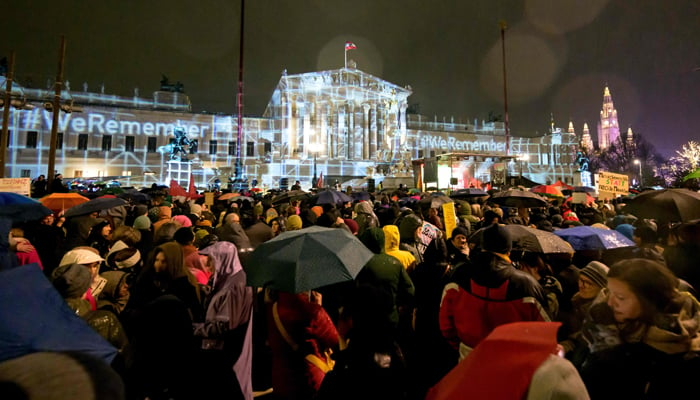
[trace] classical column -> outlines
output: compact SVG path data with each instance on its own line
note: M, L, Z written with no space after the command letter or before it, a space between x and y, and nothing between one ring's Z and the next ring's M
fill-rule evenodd
M367 103L363 103L362 106L363 115L362 132L362 160L368 160L370 155L370 148L369 115L370 105Z
M370 128L370 151L369 158L373 159L376 157L377 147L377 139L378 139L377 135L378 131L377 124L377 106L376 101L372 101L370 111L370 122L369 120Z

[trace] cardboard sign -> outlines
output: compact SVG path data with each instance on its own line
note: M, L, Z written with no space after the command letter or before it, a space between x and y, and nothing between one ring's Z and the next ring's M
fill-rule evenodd
M10 192L28 196L30 195L31 185L31 178L0 178L0 192Z
M442 206L443 216L446 234L446 238L450 238L452 231L456 228L457 224L457 220L455 210L455 203L449 202L451 203L444 203Z
M600 195L599 198L606 198L627 195L629 191L629 179L627 175L611 173L609 172L598 172L596 182L596 187Z

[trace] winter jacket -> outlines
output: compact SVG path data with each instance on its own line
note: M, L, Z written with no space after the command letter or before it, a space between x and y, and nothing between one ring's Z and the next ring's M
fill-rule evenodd
M382 228L384 232L385 240L385 253L398 259L406 269L415 265L417 259L408 251L399 249L399 228L395 225L387 225Z

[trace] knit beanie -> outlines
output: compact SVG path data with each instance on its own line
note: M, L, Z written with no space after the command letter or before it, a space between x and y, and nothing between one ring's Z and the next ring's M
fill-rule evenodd
M160 207L153 207L148 210L148 216L151 221L151 222L155 222L159 219L160 213Z
M484 251L487 251L502 254L506 254L510 252L512 248L512 242L510 234L505 228L505 227L498 224L493 224L483 230L482 239L482 247Z
M603 288L607 287L607 275L609 268L604 264L600 262L596 261L592 261L586 265L580 272L581 275L584 275L597 285Z
M269 224L271 220L278 217L279 216L277 211L273 208L269 208L266 212L265 214L266 216L266 223Z
M297 230L302 229L302 222L301 218L297 215L290 215L287 219L287 229L288 231L293 230Z
M633 240L633 234L635 229L631 224L623 223L623 224L616 225L615 230L622 234L626 237L631 240Z
M52 283L61 296L66 299L79 298L87 291L90 286L92 280L92 276L90 270L81 264L73 263L61 266L55 269L52 274Z
M359 226L357 222L356 221L352 219L347 218L343 220L345 221L344 222L348 227L353 235L355 235L357 234L359 230Z
M452 231L450 239L454 239L457 235L461 235L465 236L465 238L469 239L469 232L466 228L461 226L456 226Z
M314 206L310 208L316 215L316 217L320 217L323 213L323 208L320 206Z
M177 223L182 227L188 228L192 226L192 222L191 221L187 216L183 215L176 215L171 218L172 221Z
M134 207L134 215L138 216L142 216L147 214L148 212L148 206L144 204L139 204Z

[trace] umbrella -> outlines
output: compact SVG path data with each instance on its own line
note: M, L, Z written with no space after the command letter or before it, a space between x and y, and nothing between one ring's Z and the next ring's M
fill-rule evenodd
M700 218L700 194L687 189L677 188L648 191L643 192L628 201L622 211L631 214L639 218L643 218L656 219L660 221L671 222L683 222Z
M546 197L555 198L563 198L565 197L561 190L556 187L552 185L538 185L531 188L530 189L531 192L540 194Z
M568 242L553 233L523 225L512 224L502 226L509 234L511 238L513 250L520 251L546 254L563 253L573 253L574 249ZM481 246L482 235L485 228L481 228L470 237L469 242L475 244L477 248Z
M584 192L593 194L597 193L597 192L596 188L591 187L587 186L574 186L572 190L570 191L575 192Z
M102 197L100 198L96 198L69 208L65 213L65 218L88 214L128 204L124 199L118 198L106 198Z
M700 179L700 168L699 168L694 171L683 177L682 181L685 181L691 179Z
M84 352L100 358L111 364L118 351L104 339L69 307L35 263L17 268L0 271L0 339L0 362L38 351L73 351ZM18 305L21 305L21 312L18 312Z
M304 229L284 232L276 237L261 244L251 253L246 269L248 284L255 287L268 287L292 293L298 293L345 281L354 279L367 262L373 257L373 253L357 238L344 229L312 226Z
M68 193L52 193L43 197L39 200L43 205L55 212L67 209L85 202L89 201L90 199L77 193L70 192Z
M312 197L312 201L315 201L315 204L341 204L353 201L352 197L349 196L343 192L331 189L327 189L318 193Z
M349 195L356 201L367 201L371 199L371 198L370 194L366 191L360 191L358 192L353 192Z
M284 192L273 197L272 202L273 205L276 205L284 203L288 203L294 200L300 200L305 198L309 198L311 195L305 191L299 190L290 190L285 192Z
M14 222L36 221L54 212L38 201L27 196L22 195L10 192L0 192L0 217L4 217L9 219Z
M527 208L538 207L544 207L548 206L547 201L542 198L537 194L529 191L514 189L498 192L490 196L489 201L502 206L513 207L523 207Z
M234 192L228 192L230 193L225 193L220 195L217 199L217 200L221 200L221 201L233 199L233 198L241 196L240 193Z
M558 180L558 181L551 185L552 186L553 186L560 190L572 190L573 188L572 186L565 183L560 180Z
M439 208L446 203L450 203L454 202L453 199L443 194L430 194L432 195L419 199L418 204L424 207L431 208Z
M595 204L596 200L597 199L586 192L585 195L585 200L581 203L581 202L578 198L576 203L584 204L583 203L587 204ZM565 204L570 203L573 201L574 196L572 195L572 196L567 198L564 202ZM580 192L574 192L577 193L582 193Z
M557 230L553 233L570 243L575 250L607 250L635 246L635 243L619 232L614 230L597 228L583 225L585 226L578 226Z
M463 189L459 189L450 194L449 198L457 199L468 198L483 197L487 197L488 193L482 189L476 188L465 188Z
M122 193L118 194L117 197L136 203L144 203L148 202L151 198L149 194L141 192L139 190L131 188L133 189L127 189Z

